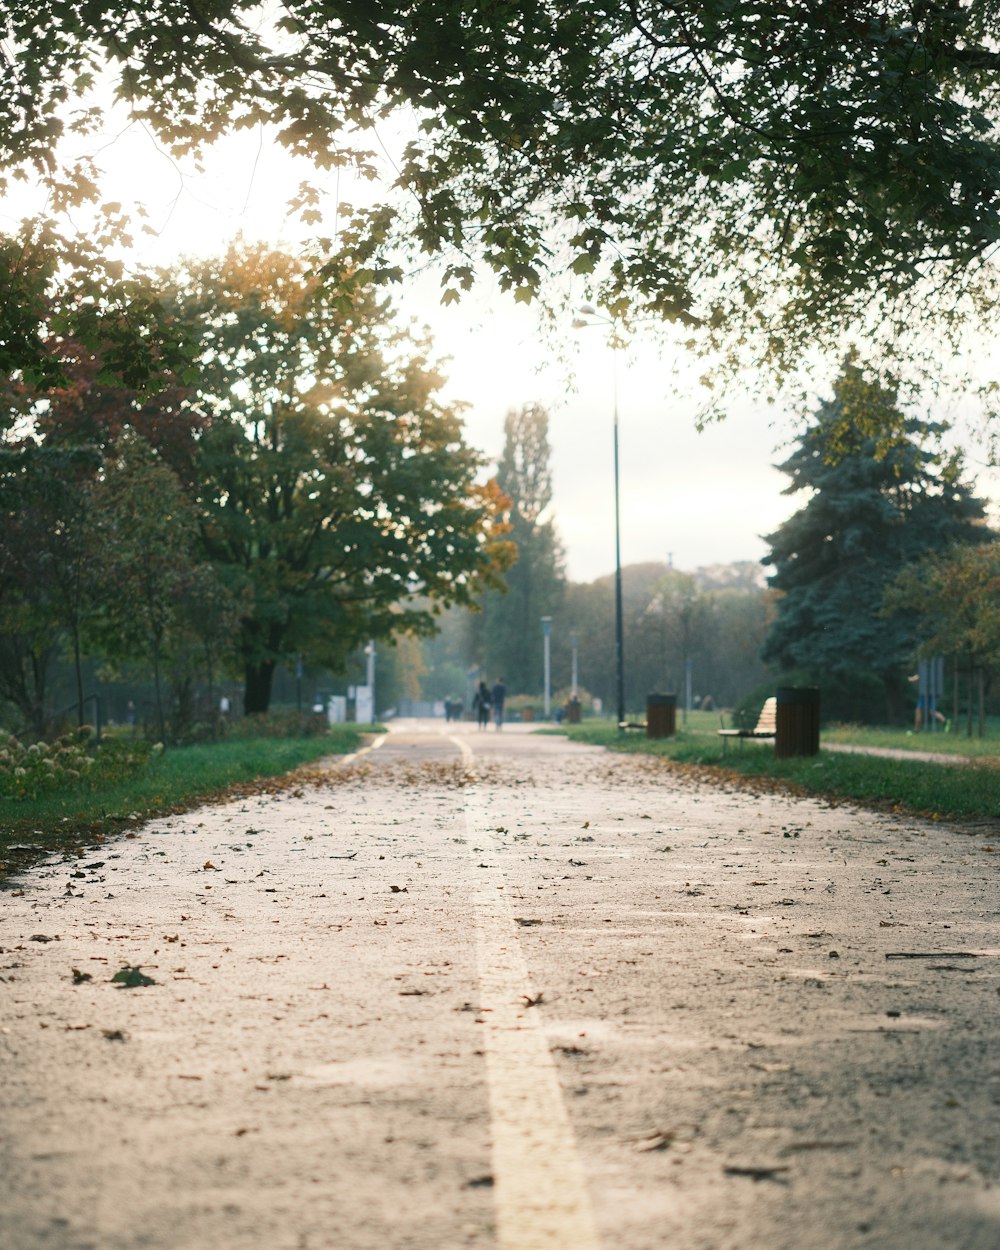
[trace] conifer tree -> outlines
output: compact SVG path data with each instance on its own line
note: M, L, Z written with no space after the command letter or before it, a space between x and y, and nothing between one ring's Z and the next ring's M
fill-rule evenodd
M869 377L849 360L834 385L833 397L823 403L781 469L792 480L785 493L810 492L808 500L767 539L772 550L765 562L775 567L769 583L782 593L762 656L783 670L801 669L836 699L838 686L846 702L838 711L855 719L880 719L884 708L870 705L876 691L885 696L885 711L892 721L901 715L906 668L917 638L914 618L881 615L885 592L902 569L926 555L955 543L974 543L990 537L984 523L985 508L964 479L961 454L946 454L940 445L946 426L903 414L894 389ZM887 447L873 438L871 420L893 434ZM867 682L868 696L858 694Z
M489 591L481 598L482 617L473 619L473 648L482 667L494 678L503 675L510 692L536 694L542 690L543 672L542 617L554 615L564 594L563 552L552 519L545 515L553 499L547 410L534 403L508 412L505 421L505 445L497 468L497 483L509 501L509 539L518 551L516 561L506 574L507 592Z

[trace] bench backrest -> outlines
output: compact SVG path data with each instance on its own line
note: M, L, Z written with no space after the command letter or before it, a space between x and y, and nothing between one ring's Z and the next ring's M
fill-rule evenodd
M776 696L771 696L766 699L761 709L754 732L758 734L776 734Z

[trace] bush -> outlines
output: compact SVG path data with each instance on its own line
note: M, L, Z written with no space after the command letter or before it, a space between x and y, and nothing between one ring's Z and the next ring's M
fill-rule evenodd
M534 696L521 694L513 696L509 696L505 701L505 712L510 715L523 713L526 708L530 708L540 715L544 702L543 695Z
M91 752L88 748L93 736L92 727L86 726L49 743L39 741L26 746L13 735L0 738L0 797L29 800L64 789L95 788L126 779L143 770L162 747L143 741L107 740Z
M322 713L300 712L293 710L282 710L244 716L225 723L225 735L231 738L308 738L326 735L330 726Z
M751 731L755 728L763 705L767 698L774 696L777 682L769 682L768 684L759 686L744 695L733 708L731 714L731 727L738 730Z

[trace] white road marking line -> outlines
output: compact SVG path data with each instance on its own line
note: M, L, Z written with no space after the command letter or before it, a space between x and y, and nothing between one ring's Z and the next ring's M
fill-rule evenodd
M352 763L366 754L381 747L388 735L383 734L378 737L372 742L356 751L345 756L334 756L328 757L334 762L336 766L340 767Z
M492 1165L499 1250L600 1250L600 1242L583 1171L549 1045L541 1027L539 1011L527 1005L534 995L500 867L479 868L475 896L483 1040L487 1066L492 1137ZM494 853L499 848L474 785L466 791L465 813L470 840ZM473 764L473 752L465 742L453 737L467 767Z

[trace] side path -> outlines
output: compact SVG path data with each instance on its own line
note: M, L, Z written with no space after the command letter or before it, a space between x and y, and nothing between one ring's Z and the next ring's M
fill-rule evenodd
M896 748L890 748L831 743L823 741L822 745L823 749L835 752L866 755L903 760L912 760L949 765L981 764L987 761L982 757L952 754L941 752L924 751Z
M5 1085L0 1130L0 1245L26 1250L192 1250L498 1247L502 1249L799 1250L984 1250L1000 1243L1000 1079L995 1046L1000 1000L996 853L982 836L805 801L693 785L658 760L612 756L556 738L411 725L312 789L212 808L153 824L82 864L51 861L1 897L0 1040ZM125 963L155 984L120 988L110 979Z

